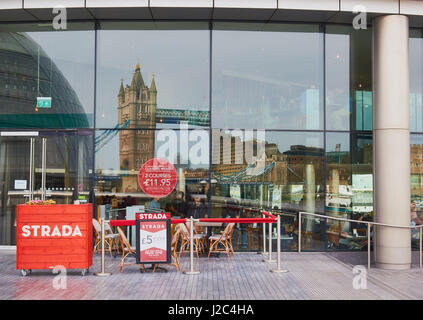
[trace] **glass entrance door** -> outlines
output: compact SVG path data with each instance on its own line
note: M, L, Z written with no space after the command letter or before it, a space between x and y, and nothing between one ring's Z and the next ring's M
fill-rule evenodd
M52 199L58 204L70 204L77 200L87 203L91 185L92 167L92 155L91 151L92 139L91 132L80 132L74 131L21 132L2 132L0 138L0 245L14 245L16 241L16 206L33 199L38 200Z

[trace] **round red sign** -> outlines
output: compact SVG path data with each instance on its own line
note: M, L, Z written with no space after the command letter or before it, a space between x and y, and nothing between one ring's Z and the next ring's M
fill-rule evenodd
M144 192L150 196L154 198L160 198L164 197L168 195L173 191L176 186L177 182L177 173L175 167L168 161L164 159L158 158L153 158L144 163L140 169L138 176L138 181L139 185Z

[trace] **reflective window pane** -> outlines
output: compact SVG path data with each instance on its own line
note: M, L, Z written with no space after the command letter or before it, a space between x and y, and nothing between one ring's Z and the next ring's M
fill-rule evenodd
M345 133L328 133L326 146L327 172L327 188L325 209L327 215L335 217L357 220L369 221L373 221L373 184L372 161L372 136L367 134ZM327 228L327 246L329 249L352 250L360 250L365 248L366 234L366 225L362 224L331 220L329 218Z
M94 58L95 36L92 23L69 23L67 31L56 31L50 26L26 24L0 25L0 128L88 128L93 126L94 98Z
M0 210L2 214L0 226L0 245L14 245L16 240L16 228L15 224L16 218L16 206L27 202L32 193L33 199L41 199L43 191L42 174L45 169L45 179L46 199L54 200L57 204L71 204L76 200L93 203L92 192L93 169L92 158L93 143L92 130L80 130L78 131L50 131L40 132L38 136L14 136L0 137ZM43 150L42 146L44 139L46 147L45 151L46 167L42 166Z
M323 129L323 36L317 25L312 25L256 24L237 24L215 23L213 33L213 95L212 124L214 128L249 129L265 128L270 129Z
M115 207L122 208L133 205L142 205L148 208L154 200L154 205L163 210L172 213L172 216L188 216L191 212L191 208L196 197L200 198L204 206L204 213L208 215L209 165L209 132L205 130L179 130L163 129L159 130L143 129L135 130L98 130L96 136L96 193L98 205L111 204L112 199L117 199ZM151 197L143 192L138 183L138 174L141 167L145 162L154 158L166 159L174 165L178 175L178 181L174 192L169 195L158 200ZM183 191L184 209L178 211L175 206L177 191Z
M411 201L412 205L411 210L411 225L418 225L423 223L423 135L419 134L411 134L410 137L410 154L410 167ZM419 248L419 234L418 229L411 229L411 244L413 249Z
M296 214L299 210L323 213L324 208L323 197L324 193L323 172L323 134L319 133L261 131L253 130L236 130L230 131L214 129L212 135L212 217L260 217L260 207L284 212L282 220L285 249L292 249L297 245ZM240 224L237 228L237 237L233 240L234 248L242 250L258 250L261 245L262 236L261 225L255 224L248 225ZM305 230L312 232L314 227L311 223Z
M422 104L423 84L423 76L421 71L423 68L423 64L422 60L423 56L423 37L422 30L418 29L410 30L409 49L410 78L410 131L413 132L423 132L423 108Z
M354 30L352 27L328 25L326 28L325 40L326 74L326 129L331 130L372 130L372 78L371 74L372 70L371 57L371 30Z
M203 127L209 125L209 47L210 43L207 23L102 23L98 34L97 111L97 128L148 128L179 127L181 123L185 122L191 127Z

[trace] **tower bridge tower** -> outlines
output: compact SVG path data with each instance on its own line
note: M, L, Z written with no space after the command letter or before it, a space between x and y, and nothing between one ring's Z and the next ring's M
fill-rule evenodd
M146 87L141 73L139 61L138 62L130 85L124 86L122 78L120 89L118 95L118 119L119 127L126 123L129 119L129 124L126 129L119 132L120 168L123 174L122 180L121 192L136 192L140 190L137 180L137 175L140 168L145 162L154 157L155 141L156 114L157 102L157 91L153 73L153 78L150 87Z

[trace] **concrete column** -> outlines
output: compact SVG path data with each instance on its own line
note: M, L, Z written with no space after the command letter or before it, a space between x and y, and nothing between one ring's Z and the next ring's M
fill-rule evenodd
M373 24L373 143L374 167L374 199L375 221L383 223L407 226L410 225L410 160L409 103L409 30L408 17L399 15L386 15L374 19ZM376 267L388 269L405 269L410 268L411 260L410 230L384 227L377 227L376 238Z

